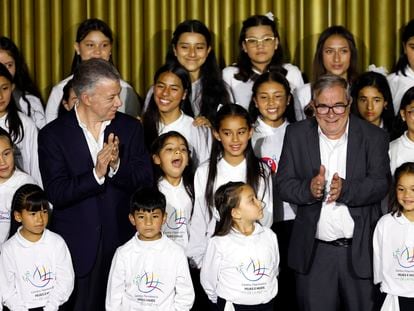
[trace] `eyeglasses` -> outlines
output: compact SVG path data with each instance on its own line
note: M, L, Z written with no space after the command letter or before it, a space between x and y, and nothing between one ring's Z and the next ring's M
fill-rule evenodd
M264 46L268 46L270 45L274 42L276 38L274 37L265 37L261 39L259 39L251 37L252 38L245 38L246 45L250 47L254 47L259 45L261 42Z
M318 105L314 105L315 108L317 113L321 115L325 115L329 113L330 110L332 110L334 114L339 115L344 114L349 104L337 104L333 106L328 106L324 104L320 104Z

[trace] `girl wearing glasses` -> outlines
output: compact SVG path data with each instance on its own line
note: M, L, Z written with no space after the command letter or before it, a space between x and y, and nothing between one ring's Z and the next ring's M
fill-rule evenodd
M391 173L394 174L395 169L405 162L414 162L414 87L410 87L402 98L399 113L395 121L394 131L393 136L398 138L392 141L389 149Z
M319 38L313 62L313 81L317 81L321 75L328 73L340 76L345 79L351 84L355 79L357 75L357 50L353 34L342 26L331 26L323 31ZM294 93L295 100L295 112L297 121L305 119L308 113L313 114L309 104L311 100L311 84L307 83L303 87L296 89Z
M289 82L290 86L292 90L303 85L303 79L300 69L292 64L283 62L283 50L280 41L280 37L273 20L273 16L255 15L246 19L243 23L239 38L239 54L237 62L231 66L227 67L223 70L223 80L230 86L234 96L236 103L248 109L252 93L252 87L254 82L260 74L269 71L278 71L284 74Z
M351 89L352 102L351 109L352 113L371 123L384 129L389 132L391 132L394 118L394 111L391 93L386 77L382 74L377 72L370 71L362 74L355 81Z

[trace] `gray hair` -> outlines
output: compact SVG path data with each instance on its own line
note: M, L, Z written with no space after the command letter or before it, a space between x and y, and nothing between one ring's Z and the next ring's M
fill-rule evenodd
M74 71L74 75L72 81L72 86L76 95L80 97L81 94L94 88L95 86L100 80L105 79L115 80L120 81L120 75L116 68L109 62L102 59L93 58L88 60L81 62Z
M348 101L351 99L349 89L349 85L347 81L343 78L339 76L331 74L324 74L319 77L317 81L315 81L312 85L312 99L315 99L324 90L335 86L339 86L343 88L344 89L346 94L346 98Z

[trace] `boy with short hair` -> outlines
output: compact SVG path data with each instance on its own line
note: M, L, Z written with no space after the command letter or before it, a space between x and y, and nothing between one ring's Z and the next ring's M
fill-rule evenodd
M166 236L162 234L161 229L166 220L166 203L165 196L155 188L136 190L131 199L129 219L138 232L133 238L117 249L113 259L108 281L106 301L106 310L142 310L153 309L169 311L174 310L190 310L194 300L194 291L188 267L187 259L182 248Z

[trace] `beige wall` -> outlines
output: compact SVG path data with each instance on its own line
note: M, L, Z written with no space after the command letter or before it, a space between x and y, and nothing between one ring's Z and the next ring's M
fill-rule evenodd
M115 35L115 43L113 52L114 60L124 79L130 82L142 97L151 83L154 72L163 63L168 44L175 26L185 19L199 19L205 23L214 34L214 48L222 66L230 64L235 61L238 52L237 40L242 20L253 14L263 14L271 10L277 18L283 45L289 61L299 66L307 75L311 77L311 63L318 36L323 29L334 24L342 24L354 33L358 45L360 69L364 69L371 63L391 69L400 52L399 28L414 16L414 1L406 0L0 0L0 34L11 37L23 52L32 73L40 88L45 101L52 86L69 74L73 53L73 45L77 27L82 20L91 17L101 18L109 24Z

